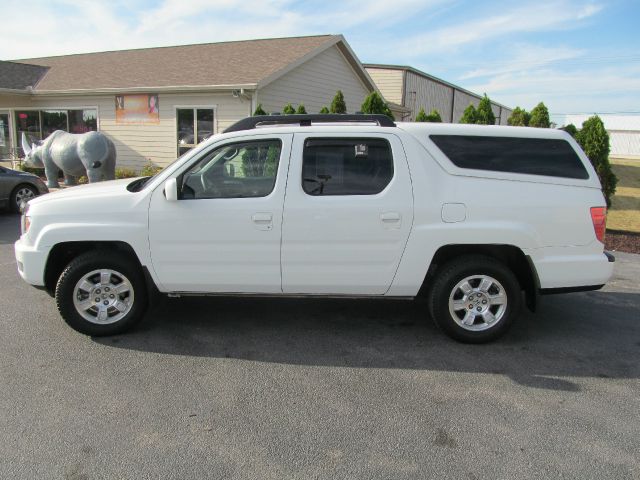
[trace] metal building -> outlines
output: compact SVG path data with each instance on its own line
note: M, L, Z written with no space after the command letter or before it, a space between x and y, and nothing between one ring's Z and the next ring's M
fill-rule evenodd
M400 105L410 110L402 120L413 121L422 107L428 113L434 108L441 114L443 122L458 123L465 109L471 104L477 107L482 96L411 67L407 66L372 64L365 64L364 66L382 94L389 101ZM496 120L496 124L507 125L507 119L513 110L496 102L492 102L492 107Z
M610 144L611 148L610 155L611 157L640 159L640 115L622 115L604 114L599 115L603 122L606 129L610 136ZM584 121L588 119L591 115L567 115L565 118L565 125L569 124L573 124L580 130Z

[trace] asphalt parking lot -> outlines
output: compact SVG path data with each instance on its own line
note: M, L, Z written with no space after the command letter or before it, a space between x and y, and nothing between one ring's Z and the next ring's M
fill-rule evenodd
M536 315L526 312L504 340L484 346L459 345L441 334L425 316L422 303L395 301L239 299L162 299L155 302L140 327L128 336L94 339L75 333L62 322L50 296L21 282L15 267L12 244L18 235L18 216L0 215L0 478L128 479L159 478L303 479L546 478L613 479L640 478L640 255L617 254L615 279L602 291L547 297Z

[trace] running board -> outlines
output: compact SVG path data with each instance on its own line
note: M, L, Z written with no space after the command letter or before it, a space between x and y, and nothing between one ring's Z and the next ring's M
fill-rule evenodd
M409 296L391 296L377 295L325 294L310 294L258 293L236 293L214 292L169 292L165 294L170 298L191 297L237 297L260 298L303 298L307 299L312 298L319 299L323 298L330 299L365 299L369 300L373 299L390 300L414 300L415 297Z

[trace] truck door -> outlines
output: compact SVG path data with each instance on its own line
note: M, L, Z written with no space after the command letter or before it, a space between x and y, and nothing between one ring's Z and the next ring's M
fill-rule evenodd
M393 134L353 133L333 134L294 134L283 216L282 251L282 280L284 293L355 295L382 295L389 289L402 256L413 221L413 199L411 182L405 154L400 140Z
M179 200L171 202L166 200L162 186L155 189L149 207L149 243L153 267L164 291L185 292L263 293L281 293L280 247L281 239L281 222L292 134L254 135L229 139L206 150L178 175Z

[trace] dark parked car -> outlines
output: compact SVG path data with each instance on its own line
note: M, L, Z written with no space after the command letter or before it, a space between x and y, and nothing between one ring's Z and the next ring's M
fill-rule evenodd
M10 169L0 166L0 208L8 208L12 211L19 212L21 203L29 200L39 195L50 192L42 180L37 176L33 174Z

